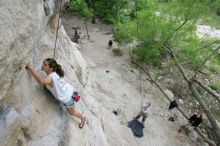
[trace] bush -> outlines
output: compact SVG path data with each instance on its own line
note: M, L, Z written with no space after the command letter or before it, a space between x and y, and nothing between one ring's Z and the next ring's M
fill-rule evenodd
M220 15L220 7L219 7L216 12L219 17Z
M217 64L213 64L209 66L209 70L214 73L220 73L220 66Z
M88 7L86 2L83 0L70 0L69 4L67 5L66 10L70 12L75 12L79 15L83 16L84 17L88 20L90 18L94 16L92 9Z
M212 59L209 66L209 70L213 73L218 73L216 74L220 73L220 64L219 66L220 62L220 54L217 54L214 59L213 57Z
M220 82L219 81L215 81L211 83L210 88L216 91L220 92Z

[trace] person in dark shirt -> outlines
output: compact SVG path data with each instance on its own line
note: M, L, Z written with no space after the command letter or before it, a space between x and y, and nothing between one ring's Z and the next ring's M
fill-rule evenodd
M113 43L113 41L111 40L109 40L108 45L110 47L112 47Z
M71 40L76 43L79 43L79 41L78 41L80 37L80 36L77 31L77 29L75 29L75 32L73 38Z
M172 100L174 101L171 101L168 109L170 112L169 111L169 116L168 121L174 122L176 118L174 117L176 117L172 110L175 108L178 108L178 104L176 100Z
M189 120L189 124L191 124L191 126L195 127L200 126L198 125L202 123L202 114L195 114L191 116L188 120Z
M178 106L178 104L176 100L173 100L172 102L171 100L168 110L170 110L174 108L177 108Z
M190 125L195 128L199 126L202 122L202 113L200 113L192 115L188 120L189 122L187 125L181 126L180 127L178 130L179 134L181 131L181 127L185 127L189 125Z

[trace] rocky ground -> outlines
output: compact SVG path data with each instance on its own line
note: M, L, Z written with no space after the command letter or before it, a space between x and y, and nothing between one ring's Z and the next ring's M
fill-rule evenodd
M79 50L89 66L89 75L91 87L88 91L92 98L96 101L94 106L97 108L99 113L94 113L94 115L98 115L101 122L107 143L112 146L135 146L133 145L142 146L192 146L196 145L195 141L195 137L191 136L191 140L185 133L178 133L177 130L181 124L188 122L174 109L173 113L167 111L169 103L166 98L161 95L161 94L151 83L144 79L144 75L141 75L142 78L141 83L141 91L140 88L139 71L131 63L126 47L122 48L123 56L114 56L112 49L119 47L115 41L112 48L108 48L108 42L112 37L112 30L111 26L107 26L99 23L94 24L88 23L88 30L90 39L87 39L85 22L75 17L70 17L66 15L62 17L62 22L68 35L71 37L75 34L73 28L77 28L80 37L79 42ZM141 138L134 137L131 130L127 127L127 123L139 112L141 103L145 102L150 100L152 103L151 113L145 123L144 136ZM173 114L176 116L176 121L172 122L168 121L168 115ZM172 93L167 90L167 92L172 98ZM119 113L117 115L112 112L115 110ZM94 128L94 134L97 132ZM84 134L86 138L86 133L84 133Z

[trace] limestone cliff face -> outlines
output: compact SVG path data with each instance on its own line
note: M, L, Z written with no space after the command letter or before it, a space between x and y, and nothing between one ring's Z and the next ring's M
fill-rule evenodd
M61 1L65 4L68 0L0 0L0 105L0 146L126 146L143 145L162 146L166 145L173 146L189 146L188 142L184 143L186 139L178 139L175 128L171 129L166 120L157 115L161 111L161 107L167 109L166 105L162 103L161 96L150 83L146 82L142 83L145 88L142 93L152 104L155 111L145 128L146 136L141 139L134 138L133 134L127 126L128 120L133 118L137 113L142 98L139 92L139 80L140 76L139 72L127 64L127 57L123 58L116 58L112 55L108 56L110 54L109 49L103 49L107 41L113 38L104 36L107 32L100 32L93 24L89 25L90 36L96 36L97 41L84 40L89 52L84 50L87 54L94 53L91 56L97 59L96 62L88 62L91 67L87 67L87 63L82 56L77 45L70 40L61 24L59 25L56 50L54 50L55 46L56 31L58 20L58 11ZM82 98L75 106L78 111L82 112L86 119L86 124L83 129L78 129L79 120L69 115L62 104L59 102L39 84L35 80L25 68L25 66L29 61L43 77L45 74L39 70L43 60L48 57L54 57L54 52L57 62L62 65L65 72L65 80L73 85L80 93ZM72 23L77 23L78 21L70 21L69 34L72 30ZM117 116L111 112L116 109L120 114ZM85 47L82 42L81 53ZM78 22L79 26L85 23ZM108 74L106 68L111 71ZM104 39L97 39L103 37Z
M29 62L33 64L36 69L39 69L44 58L49 57L53 57L54 53L55 40L58 17L58 11L60 0L0 0L0 77L0 146L24 146L28 145L33 146L41 146L46 145L50 146L77 145L85 145L85 140L77 141L78 136L74 136L76 141L70 137L77 135L78 125L77 120L72 120L65 110L62 105L58 102L40 86L37 83L24 67ZM75 85L78 90L82 90L88 82L87 75L87 68L86 63L77 49L77 45L71 41L60 24L58 35L57 46L55 53L55 57L65 70L67 80ZM82 112L85 108L85 105L83 101L79 104ZM63 0L63 4L66 3L67 0ZM75 130L75 133L68 129ZM39 74L43 74L39 70ZM85 95L87 93L81 93ZM104 144L106 142L100 142Z

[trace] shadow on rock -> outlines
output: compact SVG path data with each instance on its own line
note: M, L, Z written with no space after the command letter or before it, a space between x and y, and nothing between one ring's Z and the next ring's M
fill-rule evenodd
M144 133L143 135L143 131L144 125L136 119L134 119L129 122L128 123L128 127L131 128L132 131L134 135L135 136L141 138L139 137L143 137Z

